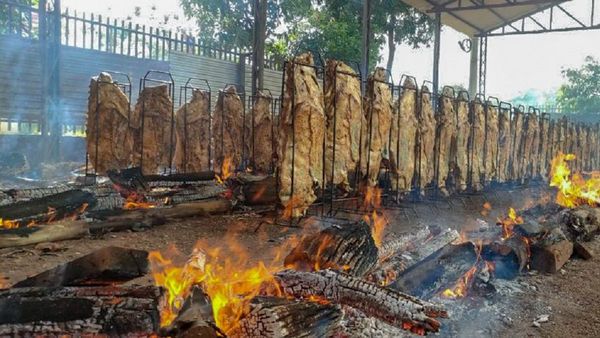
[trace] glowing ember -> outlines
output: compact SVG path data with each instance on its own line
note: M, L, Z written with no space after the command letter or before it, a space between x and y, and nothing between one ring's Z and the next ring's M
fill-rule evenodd
M155 204L151 203L145 201L145 197L142 195L134 192L128 195L123 206L123 209L129 210L140 209L144 209L155 208L156 206Z
M553 159L550 180L550 186L559 188L556 197L556 203L564 207L573 208L583 204L587 204L594 206L600 204L600 177L594 175L586 181L579 173L572 174L567 162L575 160L576 156L572 154L566 154L560 153Z
M473 266L459 279L453 288L444 290L442 294L444 297L451 298L462 298L466 296L468 289L472 283L474 275L477 271L477 266Z
M9 220L5 220L1 218L0 219L0 226L1 228L10 229L18 228L20 227L20 223L15 221Z
M487 202L485 202L482 207L482 208L481 212L480 212L482 216L488 216L491 210L492 210L492 206L491 203Z
M297 207L300 203L300 198L295 195L293 196L284 205L284 209L283 213L282 218L286 220L291 220L293 217L295 213L294 212Z
M18 228L22 226L22 222L13 220L5 220L0 217L0 228L9 229L13 229ZM57 220L57 209L50 207L48 207L45 220L44 218L42 223L46 224L55 223ZM82 214L86 211L88 207L88 203L83 203L78 209L71 214L67 215L62 218L63 219L77 220L80 216ZM26 225L26 227L33 227L39 225L36 220L30 220Z
M227 333L235 327L244 313L248 310L250 300L259 294L261 287L268 285L277 291L277 285L273 281L273 273L282 268L267 267L262 261L252 265L248 265L248 256L235 246L228 248L234 252L226 254L217 249L205 253L198 244L191 259L182 264L181 255L173 248L164 256L159 252L150 252L149 257L153 275L156 285L165 288L166 292L161 305L161 326L168 326L173 322L184 301L191 291L193 285L201 285L203 289L211 299L212 307L215 321L218 327Z

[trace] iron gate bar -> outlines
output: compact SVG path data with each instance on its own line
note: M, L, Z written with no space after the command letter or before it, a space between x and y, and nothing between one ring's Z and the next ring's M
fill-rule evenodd
M502 8L510 7L527 6L545 4L554 3L554 4L563 2L564 1L548 0L533 0L511 1L507 0L507 2L503 3L486 3L482 1L477 2L471 1L474 5L463 6L459 0L457 6L449 7L446 5L458 2L454 0L438 6L434 6L432 9L425 11L428 13L433 13L440 12L445 13L465 11L476 10L480 10Z
M100 132L99 125L99 104L100 106L99 98L100 84L106 84L113 85L123 91L127 96L129 101L128 108L128 127L130 126L131 116L131 97L132 87L131 80L128 74L116 71L102 71L101 73L109 73L113 79L113 82L102 81L99 76L96 83L95 94L96 98L95 105L96 112L95 123L95 131L96 132L95 141L94 174L90 173L89 162L89 153L86 148L85 163L85 184L88 184L88 178L93 177L93 183L96 183L98 163L99 141L99 136ZM125 81L121 82L115 78L122 77Z
M188 108L187 101L188 103L188 90L192 91L192 99L194 91L203 91L208 93L208 105L207 109L209 114L208 118L209 122L207 127L209 144L208 147L208 159L207 170L212 170L211 166L212 162L211 154L212 138L211 132L212 108L211 110L212 91L211 87L207 79L191 77L189 77L184 86L180 86L179 97L179 106L184 108L184 117L183 115L184 123L184 130L183 149L184 153L183 164L183 172L187 172L188 164L188 128L187 124ZM197 81L199 85L194 85L192 84Z
M174 143L174 118L175 86L175 82L170 72L155 70L149 70L140 81L139 93L141 96L142 91L146 88L148 83L161 84L167 85L168 91L171 101L171 122L169 156L169 174L172 174L173 151ZM140 134L140 169L143 173L144 128L145 120L145 102L143 99L142 104ZM168 80L157 78L152 78L156 75L164 77L168 77ZM166 167L164 171L166 173Z

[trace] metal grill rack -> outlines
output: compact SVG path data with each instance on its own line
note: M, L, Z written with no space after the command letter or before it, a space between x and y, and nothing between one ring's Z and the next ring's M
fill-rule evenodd
M131 99L132 87L131 80L128 74L116 71L104 71L101 73L107 73L113 78L113 82L102 81L98 78L95 89L95 99L96 97L95 106L96 113L95 122L95 141L94 139L95 155L93 161L93 172L90 166L90 157L89 152L86 151L85 171L85 184L96 184L98 162L99 140L100 131L99 120L100 115L99 110L100 105L99 96L100 85L113 85L122 90L128 98L130 104L128 106L128 127L131 119Z
M180 87L179 96L179 106L183 108L183 142L183 152L184 154L182 167L183 167L182 171L187 173L188 163L188 146L189 142L188 129L188 103L191 99L195 91L205 91L208 95L208 118L210 122L212 119L211 103L212 95L212 90L209 83L206 79L190 77L186 82L185 85ZM208 161L206 165L207 170L212 170L212 146L211 142L212 138L211 122L207 124L204 129L208 135L209 144L208 145Z

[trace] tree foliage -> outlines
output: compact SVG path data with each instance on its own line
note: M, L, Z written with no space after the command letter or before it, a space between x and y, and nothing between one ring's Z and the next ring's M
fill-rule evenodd
M300 51L309 50L318 52L324 58L334 58L349 61L357 61L361 60L362 32L362 18L363 2L358 0L268 0L266 52L274 56L287 57ZM197 20L201 38L210 41L219 41L228 47L252 48L252 37L254 17L252 11L253 0L233 0L229 1L209 0L179 0L187 17ZM408 44L415 48L429 44L432 38L432 20L398 0L373 0L372 5L372 26L370 50L370 66L381 60L381 48L387 40L396 44Z
M563 70L562 75L568 81L559 88L557 96L557 101L560 107L564 111L582 113L600 113L600 62L591 56L585 57L585 63L579 68L572 68Z

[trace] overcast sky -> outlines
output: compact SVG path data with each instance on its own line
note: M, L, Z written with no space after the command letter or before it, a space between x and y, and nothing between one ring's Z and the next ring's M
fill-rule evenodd
M587 54L600 58L600 30L589 31L498 37L488 38L488 67L487 94L497 96L501 99L508 100L529 89L544 91L556 90L562 82L561 69L565 67L576 67L582 64ZM157 15L176 14L181 18L172 24L193 27L194 22L186 22L177 0L132 0L128 1L118 0L63 0L63 7L81 11L92 12L117 18L123 18L133 14L135 6L142 7L142 24L152 12ZM461 84L468 87L469 65L469 54L462 51L457 43L466 37L448 27L443 27L440 72L440 80L442 84ZM433 48L414 50L404 46L398 46L393 72L396 82L403 73L415 76L419 81L431 80ZM588 8L590 0L575 0L565 5L582 18L589 18ZM600 4L596 3L596 10L600 12ZM387 51L383 50L383 55L387 55ZM156 11L150 10L155 5Z

